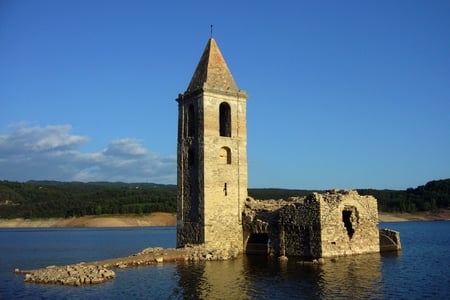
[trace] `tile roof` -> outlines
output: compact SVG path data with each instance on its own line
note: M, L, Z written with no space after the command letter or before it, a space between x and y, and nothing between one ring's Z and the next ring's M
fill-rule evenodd
M210 37L199 62L189 85L186 91L188 93L204 88L219 90L225 92L239 92L238 88L228 67L214 39Z

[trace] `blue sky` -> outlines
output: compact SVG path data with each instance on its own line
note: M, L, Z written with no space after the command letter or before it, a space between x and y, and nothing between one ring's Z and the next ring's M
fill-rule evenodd
M450 1L134 1L64 1L0 0L0 179L23 181L31 179L176 183L177 95L185 91L210 35L210 24L214 24L214 36L240 89L246 90L249 95L247 111L249 187L303 188L307 189L354 188L406 189L437 179L450 178Z

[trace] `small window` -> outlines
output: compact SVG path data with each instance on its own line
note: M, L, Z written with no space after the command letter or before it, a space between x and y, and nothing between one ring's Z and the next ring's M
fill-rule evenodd
M187 125L188 123L188 135L189 137L193 137L195 134L196 128L195 124L196 124L195 118L195 114L194 105L190 104L188 108Z
M224 102L220 104L219 110L220 116L219 120L220 124L220 136L229 137L231 137L231 109L229 104L225 102Z
M231 164L231 150L227 147L222 147L220 150L220 161L224 164Z
M195 163L195 149L193 148L189 148L188 153L188 166L193 166Z

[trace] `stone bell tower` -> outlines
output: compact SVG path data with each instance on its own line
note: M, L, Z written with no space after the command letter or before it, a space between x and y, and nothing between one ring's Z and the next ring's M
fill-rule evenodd
M197 67L186 91L177 98L178 110L177 187L177 247L182 247L188 244L204 244L208 247L237 248L242 251L243 246L242 213L247 193L246 108L247 95L245 91L239 90L214 39L210 38L205 48Z

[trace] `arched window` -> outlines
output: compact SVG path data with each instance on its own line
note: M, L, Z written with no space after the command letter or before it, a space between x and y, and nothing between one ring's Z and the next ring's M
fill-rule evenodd
M224 164L231 164L231 150L227 147L222 147L220 150L220 161Z
M194 105L190 104L188 108L188 114L187 118L189 119L187 120L188 126L188 136L191 137L195 135L196 126L194 125L196 124L195 117Z
M231 137L231 109L229 104L225 102L221 103L219 108L220 112L220 136L229 137Z

